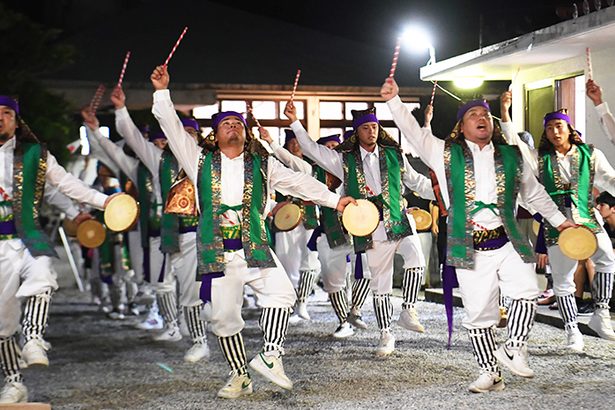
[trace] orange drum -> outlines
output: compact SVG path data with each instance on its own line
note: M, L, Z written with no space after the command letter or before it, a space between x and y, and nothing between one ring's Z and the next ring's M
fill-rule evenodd
M588 228L582 225L576 227L563 230L560 234L558 240L558 244L562 253L572 259L577 260L584 260L590 258L596 251L598 246L595 234Z
M360 199L356 201L358 205L351 203L347 205L342 214L342 222L347 231L354 236L363 237L371 235L375 231L379 224L380 215L377 207L370 201L364 199Z
M133 197L127 194L121 194L114 197L109 203L105 209L104 214L104 221L107 228L112 231L117 232L123 232L131 230L137 222L139 215L139 208L138 204Z
M89 219L79 224L77 228L76 235L78 242L83 246L87 248L96 248L102 245L104 241L106 236L106 232L104 226L99 222L93 219Z
M301 223L303 215L300 207L293 203L287 202L278 209L274 216L274 225L278 230L283 232L290 231L294 229Z
M410 208L409 213L411 214L415 221L417 231L422 231L431 228L432 222L432 218L429 212L419 208Z
M71 219L65 218L63 221L62 225L65 232L68 237L76 237L77 233L78 226L76 222L75 221Z
M171 186L166 202L164 212L167 213L188 216L196 216L197 212L195 190L194 186L188 177L184 177Z

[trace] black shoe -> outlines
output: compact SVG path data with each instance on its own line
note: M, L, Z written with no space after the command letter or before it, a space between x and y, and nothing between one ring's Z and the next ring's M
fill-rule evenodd
M584 300L580 298L576 297L575 298L577 304L578 312L579 317L580 316L588 316L593 314L595 310L595 308L593 300Z

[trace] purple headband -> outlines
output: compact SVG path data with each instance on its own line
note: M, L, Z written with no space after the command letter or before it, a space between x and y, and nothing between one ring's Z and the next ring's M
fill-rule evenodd
M379 123L378 119L374 113L368 113L364 115L353 119L353 127L355 130L360 126L366 123L370 122L374 122Z
M167 138L163 132L158 132L150 135L148 138L150 142L153 142L157 140L162 139L166 140Z
M472 100L463 105L458 109L457 116L457 120L458 122L462 120L466 112L475 107L483 107L489 111L490 113L490 107L486 100Z
M344 141L351 137L353 135L354 131L355 130L347 130L349 131L345 131L342 138L343 138Z
M248 126L246 121L244 117L240 113L233 111L223 111L225 112L220 112L212 116L212 127L215 133L216 130L217 132L217 128L220 122L221 122L226 118L233 116L238 118L244 125L247 130Z
M199 131L199 125L197 121L195 119L186 117L187 118L181 118L181 123L182 123L184 127L191 127L195 129L197 131Z
M324 145L328 142L333 141L338 142L336 143L341 144L340 136L339 134L335 134L333 135L322 137L316 142L319 144Z
M543 123L543 127L547 128L546 127L549 121L558 119L566 121L568 125L569 124L571 123L570 118L569 116L563 113L556 111L557 112L552 112L545 115Z
M292 130L288 129L284 129L285 135L285 139L284 146L285 148L292 139L296 139L296 135L295 134Z
M9 107L10 108L17 114L19 114L19 107L18 102L14 99L10 97L6 96L0 96L0 105Z

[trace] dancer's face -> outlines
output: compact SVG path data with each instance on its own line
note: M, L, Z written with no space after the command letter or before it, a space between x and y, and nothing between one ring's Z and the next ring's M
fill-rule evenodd
M475 143L489 143L493 135L494 126L491 114L485 107L479 106L469 109L464 115L461 124L461 129L466 139Z

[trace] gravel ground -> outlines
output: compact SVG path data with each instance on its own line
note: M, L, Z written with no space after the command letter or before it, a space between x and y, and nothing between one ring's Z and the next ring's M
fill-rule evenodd
M295 386L293 392L285 392L254 374L255 394L236 400L215 399L216 392L226 382L228 367L212 335L208 341L212 352L210 360L195 364L183 363L182 357L189 344L187 340L176 343L153 342L147 332L134 329L136 318L112 322L88 302L88 297L74 290L61 290L54 296L47 338L53 347L49 354L51 367L23 370L31 401L50 402L54 409L199 409L203 408L230 409L256 409L315 408L331 409L380 408L494 408L503 409L568 407L601 409L611 408L615 393L615 344L585 335L586 354L573 354L563 351L564 331L540 323L534 327L530 342L531 365L537 373L534 379L522 379L504 371L506 390L497 393L471 394L466 387L477 376L477 367L471 353L467 335L456 326L453 346L446 350L446 323L443 305L420 302L417 309L427 330L425 334L412 333L394 325L397 342L397 352L385 359L376 358L373 350L379 336L369 298L363 314L370 327L341 342L329 336L335 327L335 319L329 304L318 294L309 307L313 321L291 327L286 344L285 369ZM246 322L244 338L249 359L258 352L262 338L257 324L258 310L244 311ZM401 298L394 297L395 319L400 311ZM458 308L455 313L456 324L460 324L462 313ZM498 330L498 342L504 338L504 332Z

